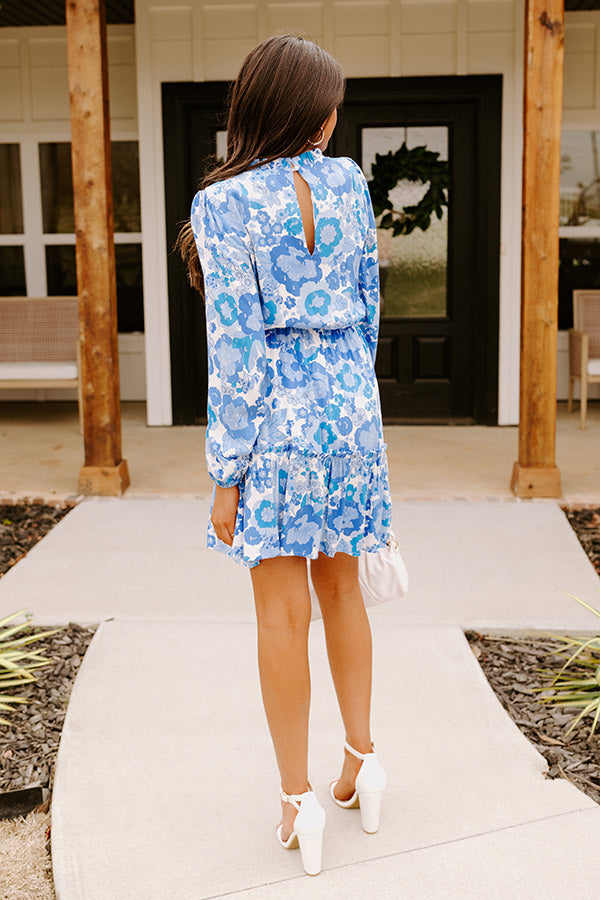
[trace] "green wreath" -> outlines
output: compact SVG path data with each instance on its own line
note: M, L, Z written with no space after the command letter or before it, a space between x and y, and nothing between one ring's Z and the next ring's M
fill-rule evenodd
M448 205L447 191L450 180L449 165L447 161L438 160L439 153L428 149L424 146L418 146L408 150L405 141L396 152L390 151L386 154L375 154L375 162L372 166L372 177L368 184L376 218L382 216L378 226L391 230L394 236L402 234L409 234L416 228L427 230L434 212L439 220L443 214L443 207ZM419 203L399 210L395 209L388 193L402 180L429 184L429 188Z

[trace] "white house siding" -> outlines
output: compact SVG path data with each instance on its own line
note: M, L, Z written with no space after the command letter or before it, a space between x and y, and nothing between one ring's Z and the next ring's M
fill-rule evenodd
M66 34L65 26L0 29L0 143L20 143L25 237L3 236L4 240L24 246L27 291L30 296L45 296L46 290L38 141L70 141L70 126ZM111 136L113 140L138 140L134 25L110 25L108 31ZM122 399L142 399L146 398L144 334L119 334L120 392ZM76 389L3 389L0 399L76 399ZM45 235L46 243L67 243L70 239L64 235ZM128 234L127 241L140 239L140 235Z

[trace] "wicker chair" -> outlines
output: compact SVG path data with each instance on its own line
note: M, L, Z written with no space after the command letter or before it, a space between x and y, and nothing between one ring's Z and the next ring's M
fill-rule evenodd
M57 297L43 298L11 297L0 299L0 389L29 388L76 387L78 392L79 430L83 434L83 413L79 337L79 313L77 297Z
M572 412L573 400L573 386L576 379L581 381L580 426L584 430L586 426L588 384L600 382L600 290L573 290L573 301L574 327L569 330L569 375L568 412Z

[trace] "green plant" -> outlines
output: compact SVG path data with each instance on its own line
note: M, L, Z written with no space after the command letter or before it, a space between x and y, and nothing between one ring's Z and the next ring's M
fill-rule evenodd
M11 625L7 624L27 610L23 609L0 620L0 690L16 685L20 685L37 680L31 670L55 663L55 659L41 656L41 651L37 650L30 651L23 649L32 643L62 630L58 629L32 634L32 627L28 621ZM0 693L0 710L12 711L10 704L27 703L27 699L22 697ZM0 717L0 724L11 725L11 721ZM15 639L15 635L26 630L26 635ZM27 613L26 619L32 619L32 613Z
M575 646L578 647L569 657L557 674L547 669L538 671L552 679L550 686L556 690L554 695L537 698L543 703L554 703L570 708L581 708L581 711L570 724L566 732L567 735L585 715L593 715L593 720L589 736L594 734L600 715L600 635L585 639L571 638L547 632L547 636L563 640L565 653L554 651L557 656L565 657L568 648ZM565 592L599 618L600 612L588 603L569 592ZM577 665L571 675L563 674L567 668L579 657ZM547 687L535 690L547 690Z

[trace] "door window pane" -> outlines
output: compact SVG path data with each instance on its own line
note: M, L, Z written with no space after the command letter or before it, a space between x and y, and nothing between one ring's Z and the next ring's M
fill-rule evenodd
M22 234L24 229L23 222L20 158L20 146L16 144L0 144L0 234Z
M43 232L49 234L62 233L74 233L73 194L70 142L59 143L39 143L43 221ZM138 143L134 141L111 142L114 230L118 232L137 232L141 231L139 176Z
M446 317L447 311L448 209L444 206L441 220L433 213L428 230L415 229L411 234L393 235L389 229L378 228L381 292L381 317ZM391 127L366 127L362 129L362 167L368 180L372 178L371 168L375 160L375 153L384 154L397 151L405 140L409 149L425 145L428 149L439 153L439 161L448 161L448 126ZM395 210L419 203L429 186L405 180L398 183L389 195Z
M25 277L24 254L22 246L0 246L0 296L26 296L26 282Z
M600 131L570 131L564 130L561 137L560 207L560 225L598 227L600 230Z
M118 332L123 333L144 330L141 244L115 244L115 255L117 291L117 304ZM77 291L75 245L46 245L47 290L49 296L76 295Z

